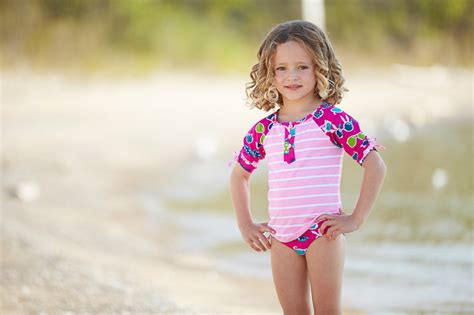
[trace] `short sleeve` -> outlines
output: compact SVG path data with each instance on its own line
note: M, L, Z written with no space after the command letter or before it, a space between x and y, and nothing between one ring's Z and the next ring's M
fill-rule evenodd
M338 107L333 105L324 109L324 126L326 133L335 145L344 149L347 154L360 165L361 165L369 153L373 150L384 150L383 146L376 142L376 138L372 138L366 135L362 130L357 120L353 117Z
M265 137L265 126L260 122L256 124L248 131L243 140L243 145L239 153L236 157L237 162L247 171L251 173L256 169L259 161L265 158L265 152L263 144L263 141Z

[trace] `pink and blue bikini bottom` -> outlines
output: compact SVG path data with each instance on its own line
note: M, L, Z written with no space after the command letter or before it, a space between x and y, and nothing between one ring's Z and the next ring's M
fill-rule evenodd
M280 242L283 244L294 250L297 254L304 255L312 242L323 235L326 231L325 230L323 234L320 230L320 226L327 220L322 220L321 222L315 223L305 232L300 236L294 240L287 242Z

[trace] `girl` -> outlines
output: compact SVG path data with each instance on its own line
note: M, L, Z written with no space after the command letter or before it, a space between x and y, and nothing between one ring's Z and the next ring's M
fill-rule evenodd
M344 234L359 229L368 216L379 192L386 173L386 166L377 151L384 148L362 132L356 119L336 106L342 99L345 89L341 66L328 39L322 30L310 22L297 20L280 24L271 30L262 43L257 55L258 63L253 66L250 76L252 81L247 85L247 95L254 107L268 111L278 109L254 124L245 136L241 150L234 158L237 163L232 172L230 181L232 198L241 235L247 244L256 251L265 251L271 248L271 262L273 279L279 301L285 314L310 314L310 293L315 314L341 314L341 291L346 242ZM249 207L249 178L259 161L268 157L268 187L269 222L253 223ZM359 198L352 214L346 214L341 210L340 183L344 151L365 169Z

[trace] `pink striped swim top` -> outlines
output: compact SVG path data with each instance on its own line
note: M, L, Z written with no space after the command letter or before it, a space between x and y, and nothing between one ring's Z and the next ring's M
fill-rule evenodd
M256 169L259 161L267 157L268 173L268 196L269 226L277 232L272 236L284 243L295 239L305 232L319 215L339 213L342 206L340 194L340 185L344 150L351 158L361 165L371 150L384 147L377 143L375 138L369 138L361 130L357 121L351 116L335 105L323 101L314 111L298 121L290 122L279 122L278 117L279 110L265 117L252 126L244 138L241 150L234 158L245 170L251 173Z

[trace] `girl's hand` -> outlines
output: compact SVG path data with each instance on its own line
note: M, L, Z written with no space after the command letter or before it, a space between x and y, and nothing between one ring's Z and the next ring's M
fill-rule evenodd
M256 251L265 251L271 247L271 245L267 238L263 233L268 232L273 234L277 232L268 227L268 222L262 223L260 224L251 222L247 224L239 227L241 234L246 243L252 248Z
M340 234L345 233L352 232L358 229L360 225L355 217L351 215L346 215L340 208L340 214L333 215L329 214L325 214L320 216L315 222L318 223L321 221L324 221L320 227L320 231L325 235L328 240L335 240Z

